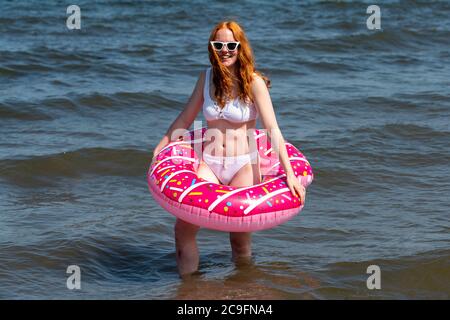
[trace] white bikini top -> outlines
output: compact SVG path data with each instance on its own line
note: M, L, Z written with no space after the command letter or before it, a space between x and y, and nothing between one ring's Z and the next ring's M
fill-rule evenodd
M243 103L238 97L233 100L227 102L223 109L220 108L217 103L210 96L209 89L210 85L211 71L211 66L206 71L205 83L204 88L204 94L203 113L206 120L208 121L220 119L224 119L234 123L238 123L245 122L256 119L258 117L258 113L253 103L249 104Z

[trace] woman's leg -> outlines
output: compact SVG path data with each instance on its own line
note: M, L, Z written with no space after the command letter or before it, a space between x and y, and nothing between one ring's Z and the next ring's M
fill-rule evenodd
M260 183L261 178L260 174L259 163L259 158L253 161L257 163L248 163L241 168L233 177L229 184L230 186L241 187L249 186L254 185ZM251 257L251 232L230 232L230 242L232 250L232 255L233 259L244 258Z
M193 273L198 270L199 260L199 253L196 241L196 237L199 227L179 219L177 219L175 226L175 235L176 259L179 273L181 276ZM218 183L217 179L213 173L205 163L201 163L197 172L197 176L211 182Z
M180 276L190 274L197 271L199 262L199 254L197 245L196 241L196 237L199 227L184 221L180 219L177 219L174 230L175 232L176 259Z

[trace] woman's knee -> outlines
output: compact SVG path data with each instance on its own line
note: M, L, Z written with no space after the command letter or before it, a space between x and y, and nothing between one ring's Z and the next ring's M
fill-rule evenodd
M187 222L180 219L177 219L177 220L174 227L175 236L176 240L183 240L191 238L195 238L196 235L200 227Z

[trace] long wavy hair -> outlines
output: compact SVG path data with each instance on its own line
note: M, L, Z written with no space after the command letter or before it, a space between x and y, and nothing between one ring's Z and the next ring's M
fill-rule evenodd
M232 99L233 80L237 82L238 86L238 95L241 100L245 102L254 102L254 98L251 92L251 84L254 72L258 75L265 81L267 88L271 88L270 79L255 69L253 51L242 27L236 21L221 21L213 29L210 35L208 43L209 59L212 66L213 76L213 83L215 88L214 97L220 107L223 108L228 100ZM211 46L209 41L214 41L218 31L225 28L231 30L234 36L235 40L240 42L236 63L237 71L237 77L223 65L217 53Z

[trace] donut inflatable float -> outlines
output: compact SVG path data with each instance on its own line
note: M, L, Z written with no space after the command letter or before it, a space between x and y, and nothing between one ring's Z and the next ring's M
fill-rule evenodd
M187 222L206 228L229 232L249 232L268 229L285 222L299 213L304 205L297 196L293 196L286 184L286 176L277 155L270 146L269 138L263 130L254 129L254 135L259 154L262 182L256 185L239 188L210 182L198 177L196 172L200 162L199 154L203 151L204 134L207 128L201 128L187 133L182 140L171 142L158 153L148 171L147 178L149 189L155 200L170 213ZM295 175L306 189L313 180L313 172L307 158L294 146L286 141L286 149Z

